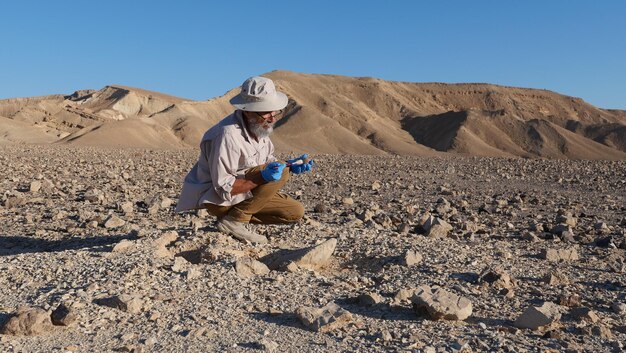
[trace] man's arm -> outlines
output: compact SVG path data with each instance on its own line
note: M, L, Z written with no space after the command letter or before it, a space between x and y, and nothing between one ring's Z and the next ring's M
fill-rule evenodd
M233 196L238 194L245 193L257 187L260 184L258 184L251 180L243 179L236 179L230 192L231 195Z

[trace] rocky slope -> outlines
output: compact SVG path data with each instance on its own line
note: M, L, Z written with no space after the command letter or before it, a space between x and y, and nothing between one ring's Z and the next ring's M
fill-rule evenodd
M1 180L0 218L0 321L29 323L28 328L6 324L0 336L0 352L53 351L148 351L171 352L197 351L352 352L404 351L411 352L508 351L620 352L626 339L625 197L625 161L571 161L470 157L428 158L404 156L380 157L317 155L313 173L292 177L285 191L304 202L307 218L297 225L260 226L256 229L269 236L270 244L255 247L241 243L216 231L213 218L202 212L172 213L182 177L195 161L197 151L90 148L75 146L1 146L0 166L7 176ZM269 269L267 259L289 250L309 247L331 239L337 242L328 261L312 266L296 261ZM458 296L445 314L435 303L448 295Z
M435 156L445 152L467 155L509 157L513 156L582 159L626 159L626 112L596 108L580 99L544 90L508 87L486 84L450 84L393 82L370 78L356 78L328 75L313 75L276 71L267 74L291 98L286 115L278 124L274 140L279 151L338 154L383 155L389 154ZM0 100L0 142L54 143L117 147L178 148L196 146L204 131L233 110L228 101L239 89L233 89L222 96L207 101L197 102L140 89L121 86L108 86L98 91L83 90L67 96L60 95Z

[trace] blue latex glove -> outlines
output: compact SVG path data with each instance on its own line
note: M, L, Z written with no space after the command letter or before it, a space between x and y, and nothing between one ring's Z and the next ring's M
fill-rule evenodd
M293 164L308 157L308 154L304 154L294 159L286 160L287 164L291 164L289 167L291 172L295 174L300 174L311 170L311 169L314 164L313 160L309 160L307 163L297 164Z
M272 163L267 164L266 168L261 171L261 175L265 181L270 182L280 180L282 176L282 173L286 165L282 163L274 162L270 162Z

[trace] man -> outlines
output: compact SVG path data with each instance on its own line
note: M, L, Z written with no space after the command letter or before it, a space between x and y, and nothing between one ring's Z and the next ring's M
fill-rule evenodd
M288 98L284 93L276 91L273 81L264 77L251 77L242 84L240 93L229 101L237 109L205 133L200 144L200 155L198 161L186 177L177 206L177 211L205 208L218 218L217 229L240 240L253 243L267 243L267 238L247 229L245 225L249 223L289 223L296 222L302 218L304 211L302 204L288 196L279 192L288 180L290 171L295 174L310 171L314 161L306 160L307 154L280 164L273 155L274 147L269 137L277 120L281 117L283 109L287 106Z

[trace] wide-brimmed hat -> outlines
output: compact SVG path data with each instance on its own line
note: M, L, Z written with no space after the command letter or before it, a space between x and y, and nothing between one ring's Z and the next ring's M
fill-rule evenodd
M241 86L241 92L230 100L230 103L237 108L245 111L258 112L276 111L285 108L288 103L288 98L284 93L276 91L274 83L271 79L259 76L248 78Z

